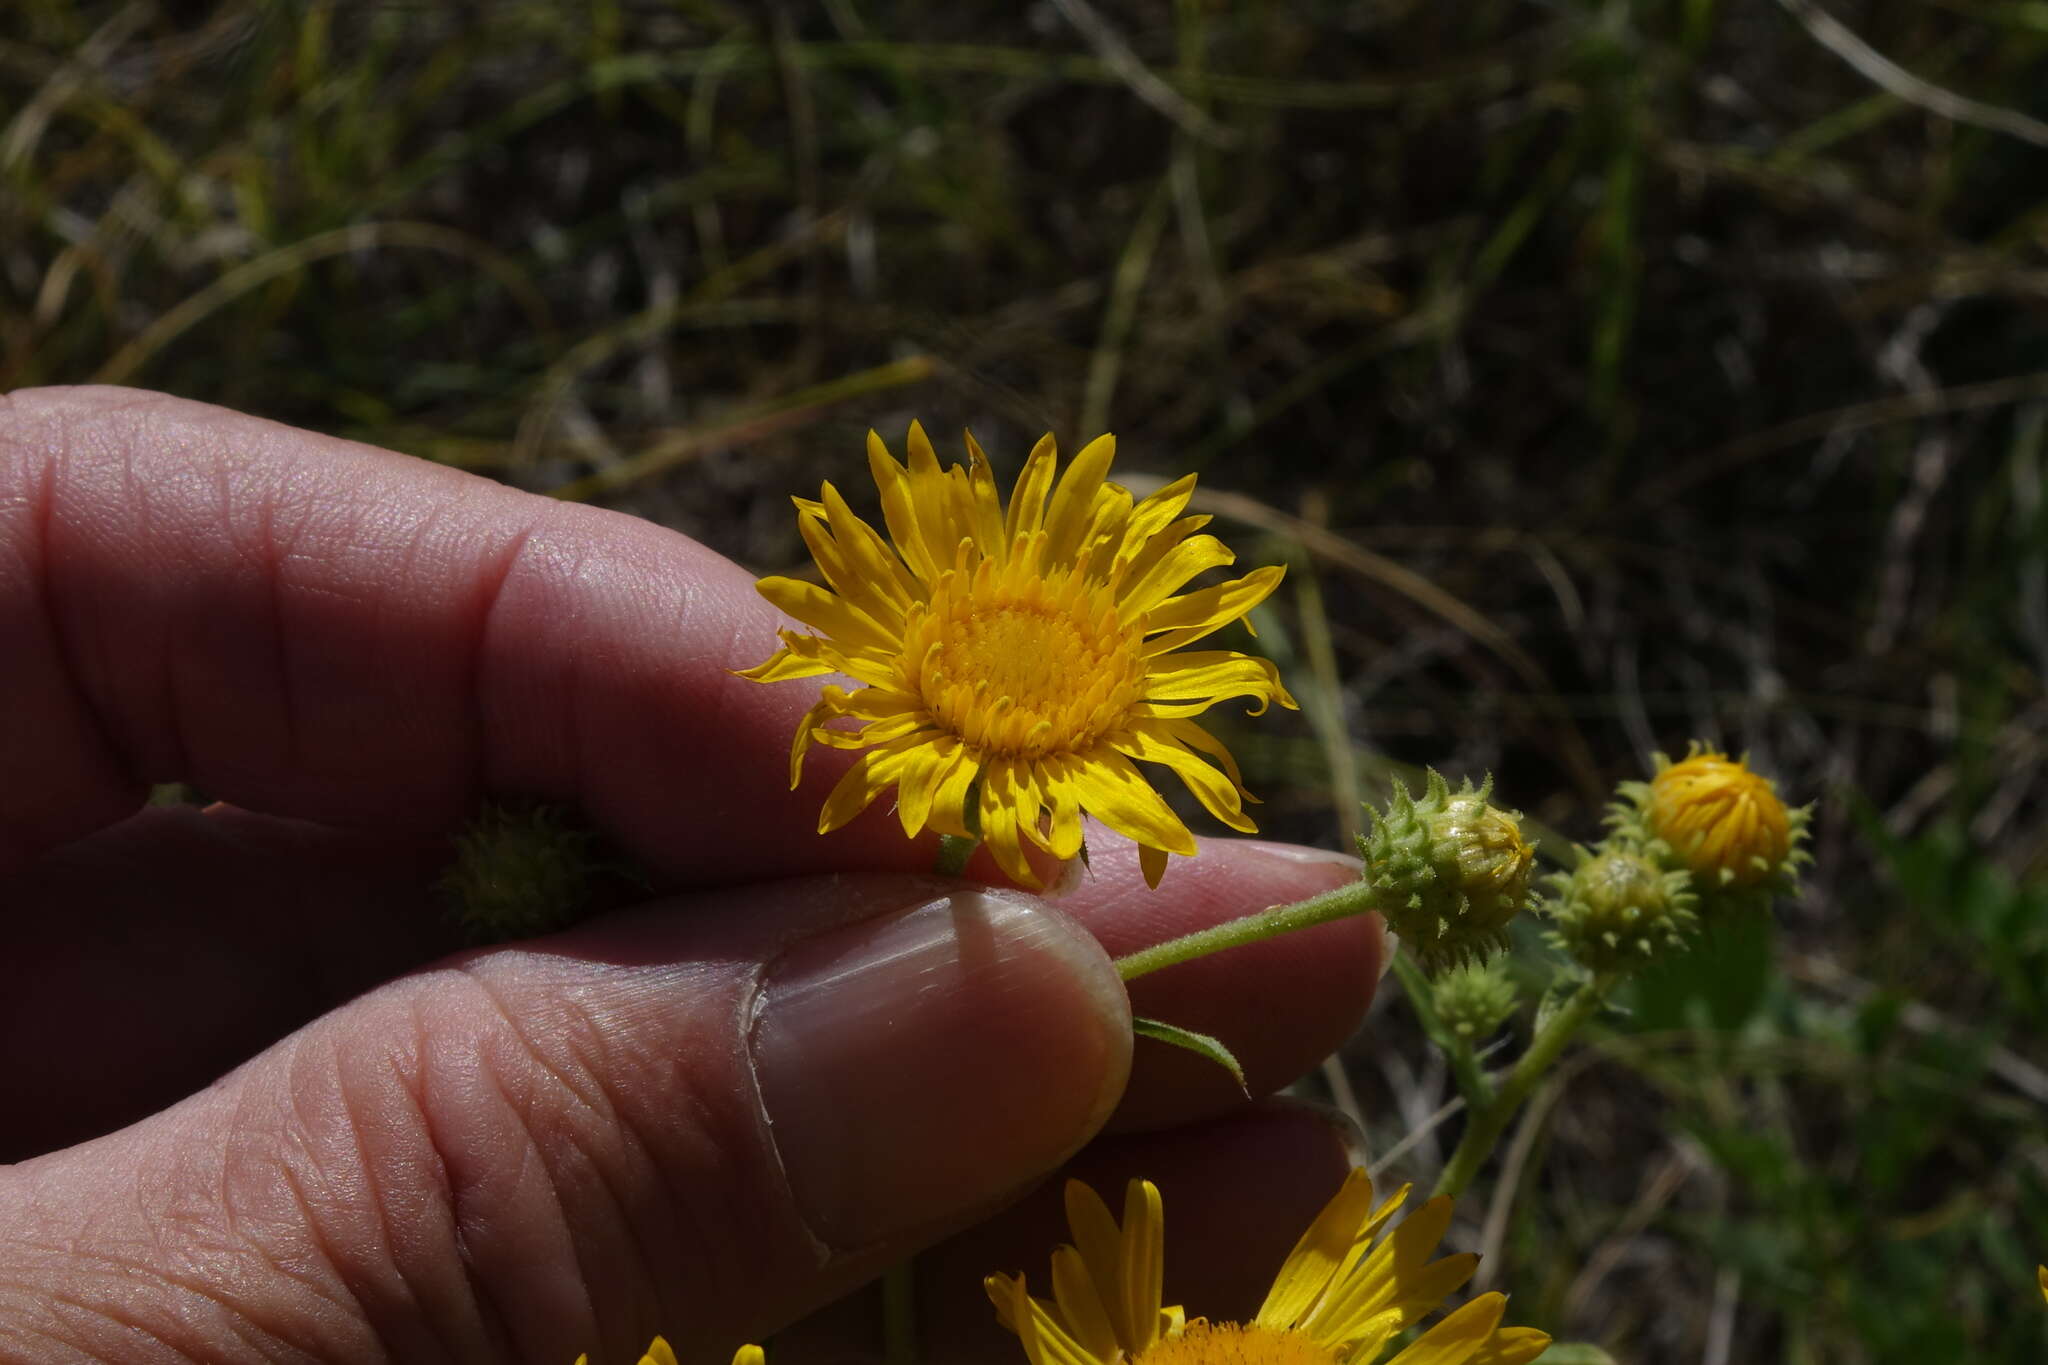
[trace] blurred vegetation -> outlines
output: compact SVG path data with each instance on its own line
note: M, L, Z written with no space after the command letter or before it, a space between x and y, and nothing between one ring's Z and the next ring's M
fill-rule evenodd
M1194 469L1244 553L1297 566L1265 635L1308 703L1299 724L1232 736L1275 834L1331 844L1390 770L1496 771L1503 792L1568 837L1593 835L1599 793L1692 735L1747 749L1795 800L1824 797L1811 895L1771 934L1709 945L1541 1096L1467 1229L1528 1320L1640 1361L2038 1362L2048 1337L2031 1267L2048 1254L2048 844L2042 770L2048 628L2048 124L2048 6L2028 0L1557 0L1155 1L478 4L13 2L0 22L0 387L100 380L166 389L655 516L765 571L803 559L785 496L852 473L864 428L973 426L1000 462L1048 427L1069 443L1111 426L1132 472ZM1449 1090L1393 1006L1330 1083L1363 1093L1379 1149L1428 1124ZM1427 1131L1396 1163L1421 1175L1445 1148Z

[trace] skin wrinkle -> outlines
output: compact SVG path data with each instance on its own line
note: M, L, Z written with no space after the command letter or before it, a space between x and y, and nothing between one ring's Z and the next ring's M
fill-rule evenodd
M393 1202L388 1200L365 1136L365 1126L351 1097L353 1092L350 1087L340 1086L339 1091L357 1165L365 1187L365 1204L375 1210L379 1240L377 1251L385 1257L392 1275L405 1300L397 1306L400 1317L423 1323L447 1358L455 1359L455 1351L443 1327L441 1315L425 1312L419 1296L401 1264L397 1249L400 1240L392 1218ZM374 1316L365 1302L360 1318L390 1357L390 1343L383 1341ZM410 1093L404 1083L402 1066L394 1059L390 1066L401 1093ZM347 1283L345 1271L341 1278Z
M246 1321L240 1311L209 1290L151 1264L91 1246L64 1248L63 1257L75 1264L67 1272L75 1278L80 1268L91 1267L109 1272L108 1279L119 1281L120 1295L109 1293L89 1302L57 1285L46 1285L39 1291L45 1302L70 1307L84 1320L82 1331L65 1324L74 1344L91 1341L95 1322L148 1338L170 1352L175 1360L200 1365L215 1365L219 1357L190 1354L162 1331L145 1324L140 1313L132 1312L129 1305L139 1300L149 1302L149 1296L138 1289L145 1284L170 1290L173 1301L180 1290L225 1311L232 1330L246 1342L247 1338L231 1324ZM183 1314L158 1299L150 1305L178 1326ZM125 1353L103 1358L125 1363L135 1358ZM276 1357L258 1354L250 1359L268 1362ZM52 1315L59 1323L64 1321L62 1314Z
M314 1200L306 1188L306 1180L289 1154L278 1155L269 1165L282 1181L300 1215L298 1222L307 1232L307 1254L318 1258L326 1279L313 1271L294 1268L265 1250L261 1236L251 1234L244 1237L280 1276L298 1283L317 1298L344 1313L353 1322L367 1325L368 1317L361 1299L350 1287L331 1248L326 1243ZM299 1134L314 1130L304 1104L304 1092L295 1085L286 1094L291 1122ZM282 1062L288 1072L296 1068L305 1049L305 1040L293 1039L286 1044L292 1051ZM219 1204L232 1225L235 1216L233 1200L224 1192ZM388 1237L389 1219L382 1202L373 1198L371 1205L375 1209ZM355 1132L354 1117L344 1102L344 1113L349 1117L351 1133ZM335 1060L332 1046L325 1050L330 1068ZM290 1144L294 1150L304 1151L304 1143L295 1141ZM362 1165L367 1180L367 1163Z
M511 535L488 568L477 575L472 612L473 622L457 655L461 665L457 694L467 698L465 743L470 750L469 779L470 800L473 804L477 793L489 791L489 748L483 739L487 713L484 686L485 654L493 623L504 600L507 585L525 557L528 548L544 518L544 508ZM435 509L434 520L439 521L441 513Z
M580 1027L562 1030L562 1038L592 1083L587 1094L568 1081L561 1069L548 1068L564 1076L563 1085L596 1120L599 1129L615 1135L622 1147L623 1166L635 1166L667 1183L653 1152L627 1107L618 1104L602 1081L607 1069L601 1065L606 1028L582 1000L572 994L558 1004L574 1013ZM650 1268L657 1262L651 1246L630 1214L631 1204L608 1174L608 1170L578 1138L575 1125L565 1125L566 1139L594 1175L610 1207L613 1222L637 1255L631 1259L639 1284L636 1292L626 1295L628 1301L659 1302L661 1297ZM583 1262L579 1242L571 1242L577 1246L578 1262L590 1307L592 1329L607 1319L598 1311L592 1293L599 1281ZM586 1056L580 1044L586 1040L600 1043L596 1058Z
M433 1055L435 1039L415 1000L412 1011L418 1018L420 1067L413 1096L422 1130L435 1160L438 1183L453 1240L453 1262L458 1268L474 1318L474 1325L496 1354L510 1357L518 1339L503 1305L485 1282L471 1244L474 1214L466 1211L475 1201L464 1196L465 1178L457 1174L458 1166L441 1123L437 1122L429 1092L433 1086L428 1059ZM488 992L477 992L494 1012L500 1007ZM474 974L463 968L458 978L474 987ZM479 1126L487 1126L492 1120L486 1115ZM479 1048L479 1070L483 1070Z
M593 1325L600 1320L591 1296L591 1277L562 1201L560 1185L548 1160L541 1154L542 1144L531 1123L537 1099L530 1093L516 1097L508 1090L503 1069L494 1062L481 1063L479 1068L509 1113L514 1115L524 1139L521 1160L537 1166L550 1197L548 1216L576 1263L576 1277L584 1320ZM518 1024L518 1012L473 961L458 968L466 980L490 1004L495 1021L502 1026L502 1038L509 1040L548 1083L570 1094L578 1104L595 1112L598 1107L554 1064ZM562 1124L562 1137L584 1162L585 1166L599 1173L599 1183L611 1192L598 1163L589 1160L589 1153L574 1140L572 1125Z
M63 450L68 450L69 427L60 427L56 440L43 447L8 438L5 429L0 427L0 440L25 452L19 463L28 486L23 495L30 510L33 534L27 557L28 572L36 586L35 601L66 709L71 719L94 750L90 756L80 755L80 766L96 768L108 777L115 789L106 805L110 811L122 801L122 788L139 797L141 783L131 775L100 714L91 703L77 659L77 642L68 638L57 610L51 544L59 466ZM11 412L20 405L9 395L0 395L0 416ZM0 851L13 853L14 839L0 829ZM30 857L41 849L25 848Z
M425 1139L425 1153L433 1168L424 1172L450 1241L446 1253L427 1257L430 1271L453 1265L460 1270L458 1278L470 1321L451 1325L460 1336L481 1337L493 1353L503 1354L512 1336L499 1307L482 1289L467 1249L457 1183L440 1127L435 1123L427 1093L429 1086L424 1059L432 1047L433 1033L421 1007L425 997L414 997L405 1011L413 1026L412 1068L394 1064L391 1072L399 1093L410 1103L412 1119L419 1135ZM394 1240L392 1265L415 1303L422 1301ZM380 1210L386 1206L375 1177L378 1163L365 1148L363 1165L367 1178L378 1185ZM445 1341L438 1314L427 1314L436 1337ZM351 1093L344 1082L341 1093Z
M265 595L269 613L272 664L277 680L275 692L282 729L283 762L288 771L297 769L301 755L288 643L285 628L282 566L286 552L276 534L276 505L271 497L258 497L254 501L257 512L256 546L259 570L266 587ZM222 506L220 512L223 525L232 527L234 499L231 466L224 460L220 465Z

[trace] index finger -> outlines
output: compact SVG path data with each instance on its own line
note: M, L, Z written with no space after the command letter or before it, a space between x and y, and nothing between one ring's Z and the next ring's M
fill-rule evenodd
M802 688L764 688L730 676L770 652L780 618L738 566L686 537L631 517L526 494L461 472L201 404L124 389L53 389L0 397L0 781L0 870L132 813L152 783L179 779L246 808L349 826L420 832L450 828L486 790L575 799L609 832L659 871L714 883L825 867L921 867L931 855L899 838L819 840L813 832L829 771L789 792L783 755L807 699Z

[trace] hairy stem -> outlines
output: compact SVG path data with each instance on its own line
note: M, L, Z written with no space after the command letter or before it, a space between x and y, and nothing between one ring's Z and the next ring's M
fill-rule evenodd
M1120 974L1127 982L1178 963L1373 910L1372 890L1362 879L1296 903L1274 907L1143 949L1115 960Z

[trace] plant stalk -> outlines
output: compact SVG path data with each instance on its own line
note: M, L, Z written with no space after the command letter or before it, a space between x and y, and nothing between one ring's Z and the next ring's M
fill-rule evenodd
M1373 909L1371 888L1361 879L1296 903L1277 906L1152 946L1115 960L1121 977L1127 982L1177 964L1235 947L1360 914Z
M1480 1166L1491 1153L1510 1120L1581 1027L1596 1014L1616 979L1612 974L1602 973L1585 980L1531 1042L1529 1049L1513 1064L1490 1103L1472 1108L1465 1131L1438 1181L1432 1195L1460 1196L1469 1187Z

